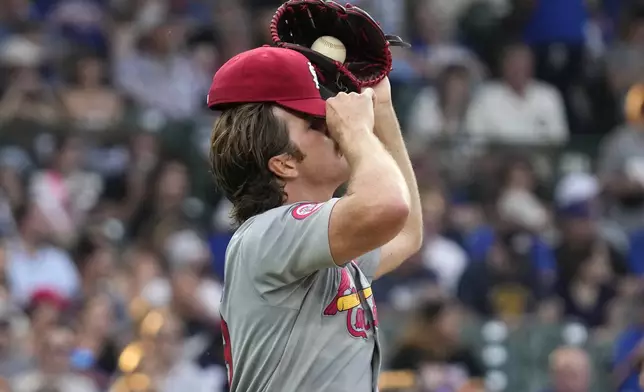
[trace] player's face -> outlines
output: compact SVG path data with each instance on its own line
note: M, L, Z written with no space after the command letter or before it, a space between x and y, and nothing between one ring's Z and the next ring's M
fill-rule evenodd
M313 185L328 185L336 188L349 179L349 167L336 142L330 138L324 119L309 118L291 113L276 106L275 111L276 116L284 121L287 125L290 137L304 155L304 159L298 163L298 178Z

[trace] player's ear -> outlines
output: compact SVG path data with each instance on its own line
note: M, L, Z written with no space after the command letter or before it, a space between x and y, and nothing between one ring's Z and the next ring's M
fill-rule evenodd
M296 163L296 159L288 154L280 154L282 155L275 156L269 159L268 163L268 167L270 171L274 173L278 177L284 179L292 179L297 177L298 173Z

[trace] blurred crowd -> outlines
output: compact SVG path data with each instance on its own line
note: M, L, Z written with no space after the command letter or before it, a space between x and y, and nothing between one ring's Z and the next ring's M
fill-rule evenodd
M377 19L386 31L399 34L414 45L410 50L394 48L393 96L421 187L426 232L423 250L393 274L374 282L386 359L381 390L417 392L515 391L538 392L639 392L644 360L644 117L644 2L632 0L354 0ZM2 0L0 12L0 392L176 392L226 391L218 313L226 244L231 235L230 204L215 190L207 168L210 132L216 113L207 111L205 97L213 74L224 61L243 50L269 43L268 22L281 0Z

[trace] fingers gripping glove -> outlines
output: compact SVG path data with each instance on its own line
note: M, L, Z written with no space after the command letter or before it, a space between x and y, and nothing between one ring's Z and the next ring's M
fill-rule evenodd
M321 84L334 93L358 91L362 88L373 86L382 80L391 72L392 66L391 46L410 47L398 36L384 34L377 22L365 11L348 3L345 7L332 0L289 0L280 7L274 15L270 26L272 39L277 46L296 50L304 54L310 60L317 72ZM341 63L310 49L314 42L321 36L331 36L340 40L346 46L346 60Z

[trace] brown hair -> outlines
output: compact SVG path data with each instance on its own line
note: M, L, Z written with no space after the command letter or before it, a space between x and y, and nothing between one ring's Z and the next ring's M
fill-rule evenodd
M232 217L239 225L251 217L282 205L286 197L283 183L268 167L269 158L287 153L300 161L305 157L300 150L291 142L286 124L275 116L270 103L248 103L225 109L214 125L211 137L211 169L217 185L233 205Z

